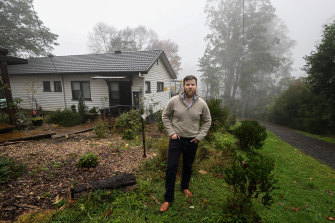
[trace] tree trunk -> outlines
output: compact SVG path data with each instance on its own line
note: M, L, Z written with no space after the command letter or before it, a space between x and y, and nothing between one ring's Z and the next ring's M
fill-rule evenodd
M73 199L75 194L85 191L88 191L100 189L112 189L123 188L129 186L135 185L137 183L136 180L135 176L132 174L122 174L120 175L108 178L101 180L90 182L87 184L83 184L74 186L71 190L71 198Z

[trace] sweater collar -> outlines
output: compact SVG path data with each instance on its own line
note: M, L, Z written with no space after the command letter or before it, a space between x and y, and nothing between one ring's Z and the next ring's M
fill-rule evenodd
M188 107L184 96L185 94L183 91L180 95L180 96L182 100L186 107L187 105L187 108L190 108L196 100L198 97L198 95L196 94L194 95L192 100L190 104L189 103Z

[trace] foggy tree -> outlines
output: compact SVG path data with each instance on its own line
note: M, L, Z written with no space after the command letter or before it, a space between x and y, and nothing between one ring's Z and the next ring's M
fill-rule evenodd
M154 40L156 41L152 41L148 46L147 49L159 49L164 50L164 51L177 75L181 69L181 58L178 54L178 45L174 42L170 40Z
M1 46L7 48L10 55L24 57L45 55L53 50L53 46L58 45L56 42L58 35L51 33L49 28L45 27L43 23L33 11L33 0L0 0L0 40Z
M205 10L211 33L206 36L207 45L207 49L204 55L200 60L200 71L204 70L208 72L202 75L214 78L211 82L216 88L217 82L223 83L221 95L222 95L226 104L233 103L235 99L239 99L241 103L240 109L243 117L246 107L253 108L260 103L264 103L265 99L280 80L289 76L292 62L290 53L290 49L295 43L286 36L286 27L280 19L276 17L274 9L269 0L251 0L245 1L241 0L237 1L233 0L208 0ZM205 63L207 57L212 59Z
M332 24L324 26L324 29L321 42L317 47L316 45L316 51L312 51L310 55L305 57L306 63L304 69L308 75L307 79L307 83L315 94L323 95L327 96L327 97L334 108L335 108L335 45L335 20ZM335 114L332 115L335 116Z
M164 50L176 74L181 70L181 59L178 53L178 45L174 42L170 40L159 40L156 32L143 26L139 26L134 28L129 28L129 27L119 30L115 29L115 28L104 23L98 23L88 37L89 41L88 46L91 52L98 53L102 53L113 52L118 50L125 51L133 51L146 50L159 49Z

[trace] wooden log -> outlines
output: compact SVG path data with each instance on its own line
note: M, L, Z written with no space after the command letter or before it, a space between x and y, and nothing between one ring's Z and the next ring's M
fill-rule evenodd
M87 184L83 184L74 186L71 190L71 198L73 199L75 194L85 191L88 191L100 189L112 189L123 188L129 186L135 185L137 183L136 180L135 176L132 174L123 174L108 178L106 178L101 180L90 182Z

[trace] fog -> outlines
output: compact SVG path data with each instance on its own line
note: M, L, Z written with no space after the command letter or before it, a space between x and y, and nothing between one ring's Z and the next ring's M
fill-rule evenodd
M99 0L94 2L85 0L73 0L69 1L63 0L54 1L48 0L35 0L34 5L36 12L45 25L50 28L52 32L59 35L58 41L59 45L55 49L53 53L56 55L69 55L90 53L87 46L88 34L98 22L103 22L118 29L143 25L156 31L160 39L170 39L179 45L179 50L182 61L179 79L188 74L195 74L200 75L197 65L199 59L203 54L206 44L204 39L209 30L206 24L206 16L204 12L206 1L202 0L185 0L181 1L177 0L164 1L158 0L146 0L142 1L130 0L119 1L113 0ZM305 74L300 69L304 64L303 57L314 49L315 44L319 41L323 25L335 18L335 0L323 0L319 1L311 0L270 0L276 9L276 14L284 21L288 28L288 36L297 42L296 47L292 50L294 61L294 70L293 75L298 76Z

